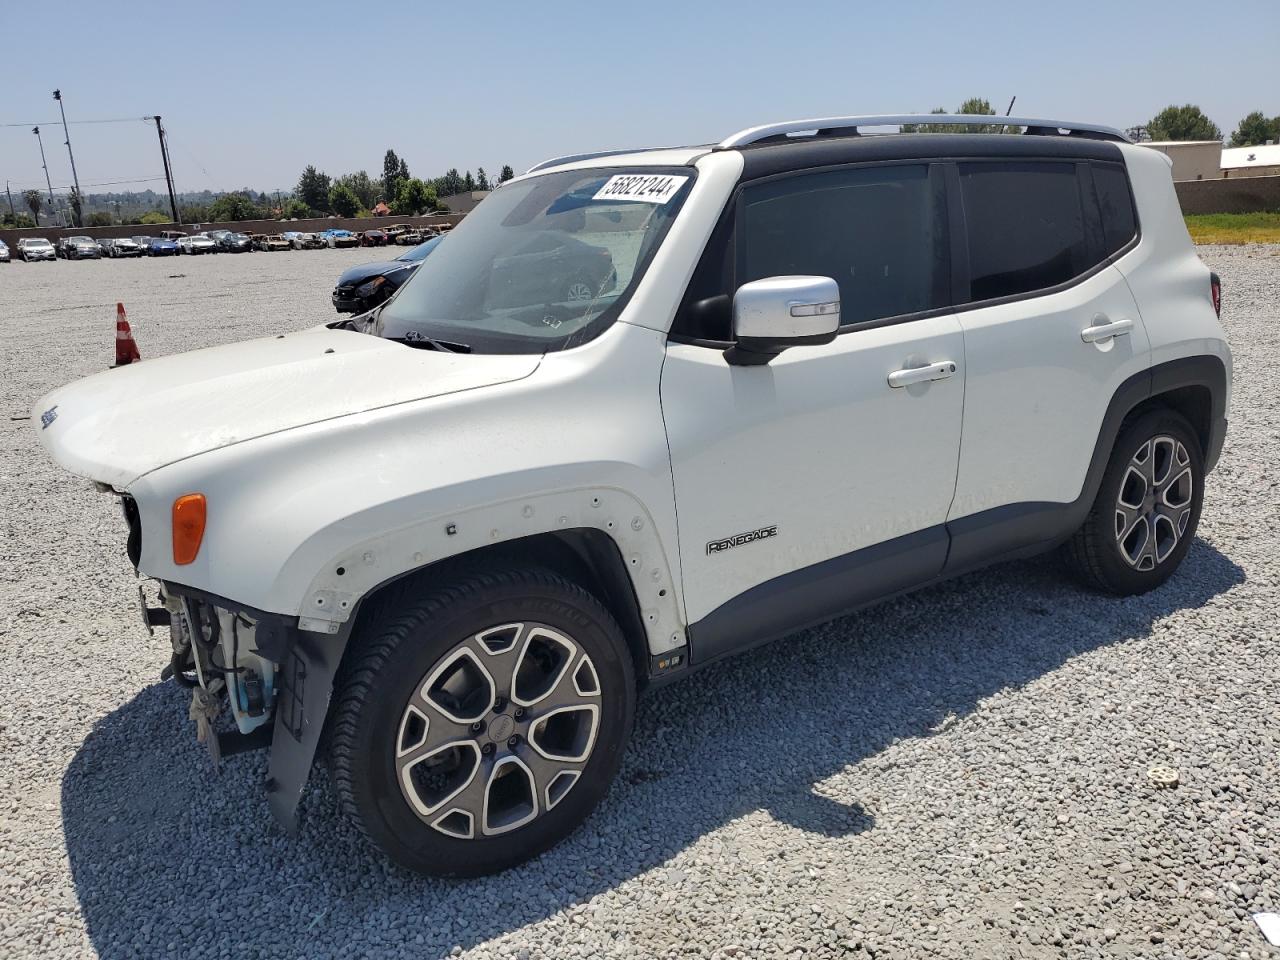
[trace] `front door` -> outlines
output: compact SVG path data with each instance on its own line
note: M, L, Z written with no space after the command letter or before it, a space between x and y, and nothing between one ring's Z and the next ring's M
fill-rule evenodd
M965 377L963 335L955 315L943 308L949 284L941 180L926 164L863 167L798 175L745 187L736 212L734 265L727 273L732 286L769 276L804 274L833 277L841 287L842 332L831 345L791 348L764 367L729 366L720 347L702 342L671 342L662 375L661 394L674 476L683 584L694 659L703 660L829 617L862 601L927 580L941 570L947 550L946 516L955 488ZM944 363L944 377L901 385L902 371Z

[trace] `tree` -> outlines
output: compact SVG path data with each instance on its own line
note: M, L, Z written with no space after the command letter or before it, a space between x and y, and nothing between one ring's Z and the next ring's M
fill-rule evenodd
M464 179L456 168L451 168L439 181L439 186L438 191L441 196L452 196L462 192L464 188Z
M415 178L408 178L400 183L399 191L392 205L396 213L400 215L415 215L426 210L434 209L437 199L435 191L422 180Z
M916 124L903 124L900 129L905 133L1008 133L1017 134L1022 132L1022 127L997 123L972 125L933 123L926 123ZM954 112L961 115L983 115L996 116L996 112L987 99L977 97L966 99ZM945 114L949 112L938 106L929 112L934 115Z
M170 223L171 221L170 217L159 211L149 211L138 218L137 223L141 225L154 225Z
M203 223L214 219L210 214L210 206L202 204L185 204L179 208L183 223Z
M1221 130L1195 105L1187 104L1182 106L1170 105L1153 117L1146 126L1153 141L1220 141L1222 137Z
M504 164L501 170L498 180L498 185L514 178L514 171L510 165Z
M463 191L468 193L475 190L475 181L469 169L465 175L463 183Z
M210 219L214 222L227 222L257 219L262 219L263 212L245 191L222 194L210 205L209 212Z
M304 219L309 217L311 212L307 205L296 198L290 197L284 201L281 212L282 219Z
M73 211L75 225L79 226L83 226L82 208L82 199L79 190L73 186L69 192L68 201Z
M1236 147L1262 145L1268 142L1280 143L1280 116L1268 119L1261 111L1253 111L1241 120L1231 138L1229 146Z
M34 221L30 215L24 212L17 212L14 216L4 213L3 222L6 227L18 229L35 227L36 225Z
M336 182L329 191L329 208L340 217L353 217L361 206L360 200L352 189L347 185L341 182Z
M304 170L295 189L295 196L312 211L324 212L328 210L328 198L331 185L329 176L320 172L312 165L308 165Z
M351 190L357 198L359 206L368 209L373 207L378 200L380 187L364 170L338 177L333 183L340 184Z
M480 167L477 172L475 186L477 190L484 191L490 190L491 186L484 168Z
M383 197L388 200L395 196L400 176L400 160L395 151L389 148L384 156L382 183Z
M31 211L36 225L39 226L39 215L43 200L42 194L38 190L30 189L23 192L23 199Z
M110 214L106 212L99 211L91 214L88 219L87 226L94 227L103 227L112 225L112 218Z

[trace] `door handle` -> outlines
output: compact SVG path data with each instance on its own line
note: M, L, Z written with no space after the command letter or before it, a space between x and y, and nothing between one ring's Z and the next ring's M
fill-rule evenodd
M1122 318L1112 322L1104 323L1088 327L1081 331L1081 340L1086 343L1096 343L1116 337L1130 334L1133 328L1133 320L1126 318Z
M946 379L952 376L956 371L956 364L951 361L941 361L923 366L898 370L890 373L887 378L889 386L893 388L900 388L923 382Z

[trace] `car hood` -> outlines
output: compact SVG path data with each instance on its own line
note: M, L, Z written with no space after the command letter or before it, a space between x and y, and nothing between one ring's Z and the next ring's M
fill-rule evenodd
M417 349L366 334L321 327L295 334L205 349L137 363L100 373L52 391L34 405L31 416L41 442L54 460L74 474L121 489L152 470L198 454L292 428L393 405L514 381L531 375L541 361L538 355L465 355Z
M355 285L378 276L385 276L401 270L412 269L416 267L418 263L406 261L378 261L352 267L342 273L338 279L337 286Z

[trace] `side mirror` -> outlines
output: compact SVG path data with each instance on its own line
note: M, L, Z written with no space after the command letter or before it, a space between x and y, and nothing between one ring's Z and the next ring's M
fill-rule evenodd
M735 344L724 352L725 360L732 365L765 365L789 346L829 344L835 337L840 323L840 296L838 284L832 278L815 276L779 276L749 282L737 289L732 303L732 326Z

